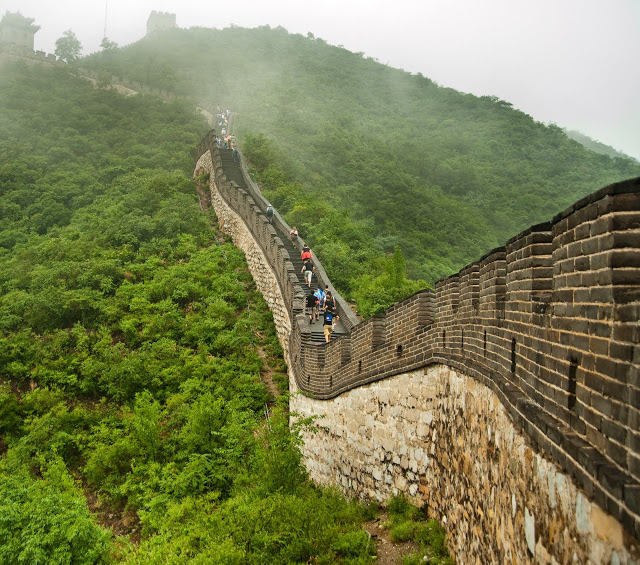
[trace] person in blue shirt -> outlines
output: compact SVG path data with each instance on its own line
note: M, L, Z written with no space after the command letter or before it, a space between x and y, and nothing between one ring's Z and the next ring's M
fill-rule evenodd
M319 317L320 310L324 303L324 300L325 294L319 286L313 295L317 298L316 311L315 319L317 320Z
M330 342L333 329L339 318L335 313L329 310L324 311L323 324L323 328L325 340L326 344Z

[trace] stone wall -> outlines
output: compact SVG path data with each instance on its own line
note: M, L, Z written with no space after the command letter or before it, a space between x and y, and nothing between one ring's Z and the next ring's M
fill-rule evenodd
M301 291L280 238L286 236L289 227L277 216L272 227L263 215L264 201L254 186L247 192L224 178L211 134L201 142L197 155L213 154L209 169L216 210L240 247L256 257L249 262L258 279L276 278L269 285L267 300L288 315L273 312L290 371L291 389L314 398L293 397L292 406L308 416L319 402L328 413L340 412L342 400L375 388L374 383L402 390L404 374L420 375L432 367L447 366L471 389L498 402L519 441L540 467L553 460L555 474L566 478L566 488L577 494L564 506L580 508L573 526L566 511L554 526L544 520L557 512L552 493L540 493L535 474L528 474L516 464L501 469L481 468L471 488L448 467L417 474L408 482L401 455L397 463L371 467L364 454L373 450L370 418L358 422L358 431L349 430L360 444L360 452L348 454L349 470L339 471L345 436L307 438L306 448L313 476L380 499L397 489L415 496L416 487L435 513L447 517L447 508L461 508L461 516L452 510L447 526L455 553L470 555L479 550L475 536L488 548L486 555L517 555L525 561L535 554L542 563L549 555L561 563L572 546L578 560L593 553L596 564L606 554L615 562L627 563L640 536L640 438L639 429L640 351L640 178L606 187L579 202L548 223L532 227L458 273L436 283L436 290L417 293L364 323L350 323L351 334L324 345L312 344L302 315ZM585 541L600 530L579 518L586 510L625 532L622 545L609 539L596 547ZM507 506L494 507L491 493L505 482L538 493L533 499L515 497L516 509L510 517ZM452 427L432 449L443 450L445 461L453 441L459 442L457 460L480 440L476 430L460 434ZM401 396L388 407L401 418L429 418L429 410ZM472 513L459 500L441 501L426 492L459 492L475 502ZM495 537L495 524L512 531L498 547L488 538ZM478 406L475 418L490 423L496 414L483 412L493 401ZM523 508L527 534L522 542L516 508ZM500 449L513 460L517 453L514 440ZM446 426L454 426L461 416L449 408ZM388 431L402 442L407 434L388 424ZM554 537L562 523L562 544ZM495 513L495 523L483 517Z
M285 352L285 359L289 359L289 338L292 326L290 315L276 276L269 261L251 233L243 220L222 198L218 189L218 182L227 182L222 176L219 162L215 165L212 160L212 155L210 151L200 156L196 166L197 174L208 173L210 180L209 184L211 203L218 217L224 220L224 231L231 236L232 240L236 246L244 251L249 269L256 283L256 286L265 299L273 315L278 336Z
M405 493L421 506L426 505L430 516L441 521L447 529L450 549L460 564L546 563L611 563L626 564L637 563L640 556L636 543L624 530L622 524L593 503L566 473L542 451L535 450L514 425L496 394L478 381L444 365L433 365L428 368L402 374L351 390L330 401L322 401L299 395L292 400L292 409L305 416L318 416L319 433L305 437L304 453L311 476L318 482L338 485L349 495L383 501L400 492Z

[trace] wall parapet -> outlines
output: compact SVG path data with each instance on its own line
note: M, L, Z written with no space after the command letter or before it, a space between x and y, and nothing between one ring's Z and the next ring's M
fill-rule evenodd
M289 342L291 369L297 388L316 399L329 400L353 388L439 363L468 374L491 389L497 395L514 422L526 433L532 445L556 460L601 507L621 522L630 534L640 539L640 367L640 178L609 185L582 199L549 221L527 229L461 271L437 282L434 291L421 291L362 323L349 317L349 335L324 345L311 344L305 324L297 323L296 317L301 311L300 295L286 265L290 264L276 240L289 232L289 227L277 213L270 231L260 219L267 204L243 168L251 192L245 196L233 183L219 181L228 203L241 215L272 263L293 321ZM201 142L197 156L216 149L210 135ZM323 270L321 282L331 285Z

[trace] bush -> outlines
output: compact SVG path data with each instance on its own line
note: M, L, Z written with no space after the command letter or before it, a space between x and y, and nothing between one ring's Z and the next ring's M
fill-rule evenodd
M396 542L401 542L406 541L413 540L416 529L417 524L410 520L408 521L402 522L392 527L390 533L390 537L391 541Z
M388 502L387 509L390 515L389 525L391 526L390 537L393 542L412 541L420 545L419 551L403 558L403 565L416 565L426 563L432 565L452 565L453 561L449 558L446 542L446 533L444 529L436 520L421 521L421 510L410 504L403 495L392 497Z
M387 504L387 509L390 515L391 522L395 524L405 521L407 519L412 519L418 515L418 509L409 502L403 494L401 494L391 498Z
M0 384L0 436L4 436L8 434L19 435L22 427L23 414L20 406L15 396L11 391L9 386L4 384Z
M58 459L51 462L42 469L43 479L35 479L23 470L0 468L0 555L0 565L67 565L71 563L81 565L107 563L108 559L110 534L95 524L87 509L83 494L77 490L62 461Z

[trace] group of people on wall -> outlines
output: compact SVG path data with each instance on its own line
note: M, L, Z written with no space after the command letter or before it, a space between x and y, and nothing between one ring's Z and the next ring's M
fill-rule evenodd
M310 290L306 297L305 305L310 324L314 324L322 317L324 338L326 343L330 342L332 333L339 321L339 317L335 300L326 284L324 291L319 285L315 291ZM316 270L312 260L312 253L308 245L304 242L301 252L302 267L300 272L304 275L304 281L309 290L312 288L312 281ZM271 204L267 202L266 213L267 220L271 225L275 211ZM290 229L289 238L292 244L296 244L298 237L298 229L294 226Z
M309 317L309 323L314 324L322 316L324 338L326 343L330 342L332 333L336 326L339 320L339 316L337 312L335 301L330 290L326 285L324 291L319 285L316 291L307 295L306 300L306 312Z
M322 316L325 342L330 342L332 333L339 319L335 301L327 284L323 290L319 285L315 291L307 294L305 303L306 313L309 317L309 323L314 324ZM305 242L301 252L301 258L303 263L301 271L304 274L307 287L311 289L312 278L315 273L315 267L312 261L312 254L310 249ZM297 236L297 228L294 226L291 231L290 236L292 242Z

